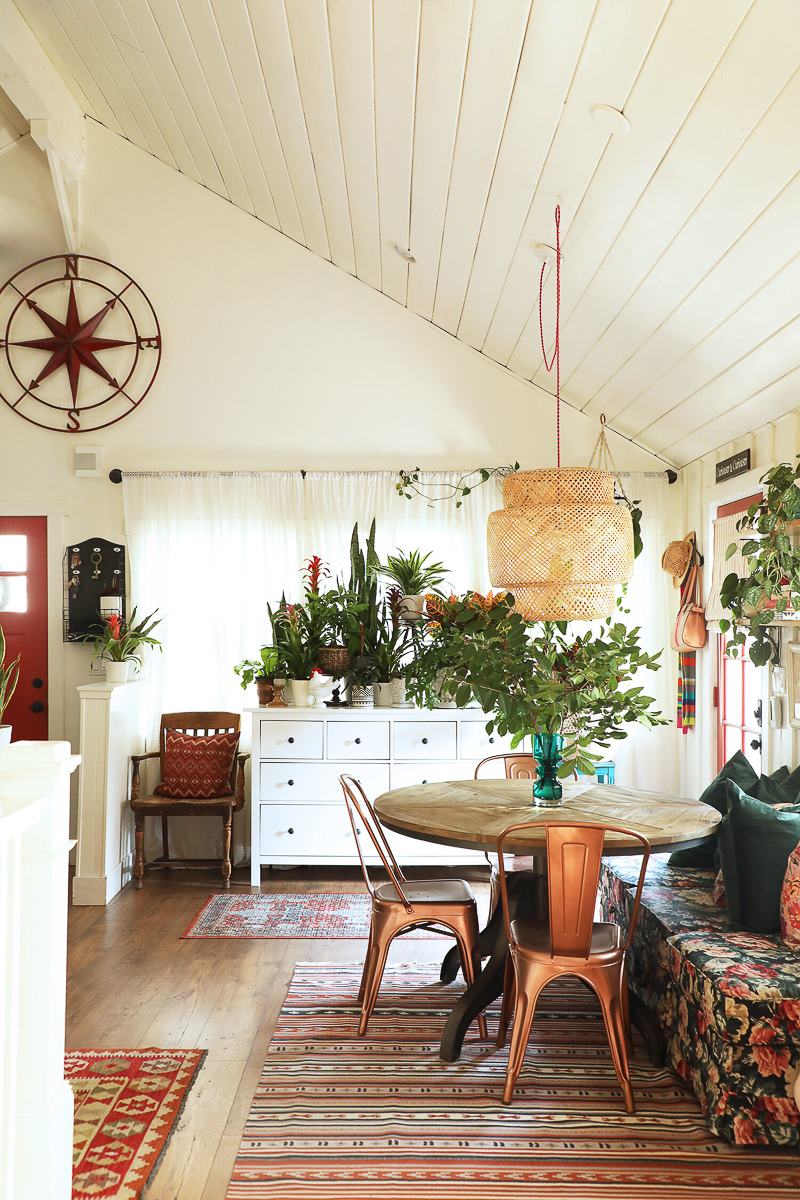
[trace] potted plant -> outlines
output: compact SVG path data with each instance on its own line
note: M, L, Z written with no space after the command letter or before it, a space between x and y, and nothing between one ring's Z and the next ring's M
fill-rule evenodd
M292 694L296 707L308 707L308 684L316 663L319 644L309 627L307 612L301 604L288 604L283 596L278 609L274 614L268 604L268 611L273 630L274 641L281 662L292 685Z
M111 683L127 682L130 663L142 664L141 648L147 644L162 650L161 643L150 635L161 619L154 620L157 610L137 623L136 619L137 611L134 607L129 619L125 620L114 614L104 621L100 634L94 633L83 636L82 641L94 641L93 661L99 657L105 662L106 682Z
M377 625L377 633L371 645L365 638L365 650L374 663L377 673L377 678L373 686L376 706L388 707L393 703L392 683L402 677L402 667L403 659L409 644L410 627L401 624L401 607L402 595L398 587L389 590L384 600Z
M0 627L0 745L9 744L11 739L12 725L3 723L3 715L13 695L18 682L19 674L20 655L6 668L5 664L6 642L2 627Z
M353 708L374 708L374 701L373 684L378 680L378 671L374 663L367 655L363 656L357 656L353 659L346 675L346 681L350 687L351 697L351 704Z
M424 606L424 592L434 592L442 582L447 572L442 563L428 563L430 552L423 556L417 549L405 554L400 551L394 556L387 556L386 564L380 568L380 573L395 583L401 592L400 614L403 619L413 621L422 618Z
M779 661L777 645L772 640L770 625L791 610L800 610L800 548L794 544L787 527L798 507L798 481L800 477L800 467L782 463L766 473L761 480L766 486L763 500L751 505L737 523L737 530L748 533L741 547L748 573L744 578L730 572L723 580L720 595L722 606L731 612L731 619L720 619L720 632L733 631L725 650L734 657L749 643L749 656L756 666ZM726 559L730 559L738 548L735 543L727 548Z
M257 688L259 706L266 706L274 699L274 680L279 668L279 654L277 648L273 646L263 646L259 653L259 659L244 660L232 668L234 672L240 676L242 689L246 689L254 680Z
M532 739L539 775L533 786L533 804L548 806L560 804L562 779L576 770L593 775L594 763L604 758L590 747L608 748L611 740L625 739L624 723L636 721L648 729L669 722L653 709L654 699L643 694L641 686L630 686L638 669L658 670L658 656L644 653L638 643L639 628L630 629L612 616L605 619L598 633L591 628L575 635L567 622L526 623L513 609L513 596L509 593L484 597L476 593L431 604L425 632L416 636L409 692L424 706L434 707L437 701L436 680L442 671L460 706L474 696L490 717L486 732L512 733L512 749L526 736Z

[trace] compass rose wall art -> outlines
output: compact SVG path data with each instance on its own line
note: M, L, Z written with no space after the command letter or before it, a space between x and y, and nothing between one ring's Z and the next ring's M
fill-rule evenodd
M56 432L83 433L112 425L136 409L152 386L161 360L161 336L156 314L146 295L130 276L106 261L82 255L59 254L37 261L14 274L0 290L0 397L13 411L31 423Z

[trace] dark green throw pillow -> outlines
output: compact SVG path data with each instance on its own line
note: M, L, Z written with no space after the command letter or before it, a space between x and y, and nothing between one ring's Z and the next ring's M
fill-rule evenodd
M753 789L757 789L760 781L755 771L742 752L738 750L724 765L716 777L699 798L700 802L714 808L724 816L728 807L728 798L727 783L731 782L744 792L749 792ZM691 867L710 868L714 866L715 843L674 852L669 859L670 865L684 868Z
M780 812L730 785L728 799L728 812L721 822L718 840L729 918L734 927L760 934L778 933L780 927L780 896L789 856L800 842L800 804Z
M761 775L756 781L754 785L745 787L739 782L739 786L749 795L767 804L792 803L796 801L800 790L800 771L797 770L790 775L787 767L783 766L769 776Z

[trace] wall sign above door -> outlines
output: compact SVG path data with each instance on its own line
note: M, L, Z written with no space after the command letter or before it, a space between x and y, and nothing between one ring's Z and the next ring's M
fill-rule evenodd
M149 299L129 275L103 260L81 255L60 254L40 260L17 272L0 289L0 398L17 414L39 427L64 432L83 433L116 423L138 407L152 385L161 360L161 338L158 320Z
M751 468L751 452L749 448L717 463L715 469L715 482L719 483L730 478L747 473Z

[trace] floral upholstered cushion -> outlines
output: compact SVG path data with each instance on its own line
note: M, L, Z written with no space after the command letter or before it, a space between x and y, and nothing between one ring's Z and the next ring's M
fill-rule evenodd
M239 733L222 733L194 736L175 729L166 729L165 734L165 746L162 782L154 789L156 795L178 799L207 799L232 795L230 775L239 740Z
M800 844L792 853L789 858L781 892L780 911L781 934L784 941L796 951L800 951Z

